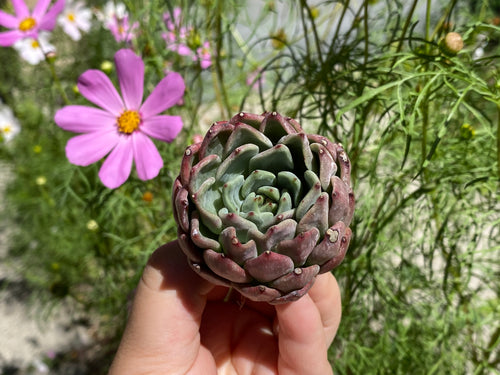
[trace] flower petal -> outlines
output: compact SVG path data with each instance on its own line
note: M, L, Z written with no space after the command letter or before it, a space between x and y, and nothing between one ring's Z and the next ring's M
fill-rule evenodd
M87 70L78 78L78 87L82 95L87 99L97 105L110 112L117 117L120 115L124 108L121 98L110 80L102 71L96 70Z
M122 49L115 53L115 62L122 95L125 105L127 109L138 110L142 102L143 97L144 75L144 64L141 58L135 54L131 49Z
M42 19L46 12L51 1L52 0L38 0L33 10L32 15L33 18L38 21Z
M163 165L163 160L153 142L145 135L140 132L137 132L132 135L132 140L134 159L138 176L142 180L147 180L156 177Z
M119 141L120 137L117 131L113 129L103 131L84 134L73 137L67 142L66 149L66 155L69 161L73 164L81 166L87 166L101 159L112 149L116 146Z
M110 113L100 109L81 105L69 105L57 111L54 118L57 125L63 129L68 131L80 133L85 133L115 129L116 117Z
M143 119L156 115L173 106L181 99L184 94L185 86L184 81L180 74L172 72L162 79L153 91L145 101L140 109Z
M12 0L12 3L14 8L15 14L16 14L18 18L23 19L29 16L29 9L25 2L22 0Z
M182 128L183 124L182 120L180 116L159 115L143 120L140 130L149 136L162 141L170 143L174 140L179 133Z
M43 30L51 30L55 27L56 23L57 17L63 10L65 5L65 0L58 0L43 17L40 21L39 28Z
M99 176L104 185L110 189L117 188L125 182L129 176L131 171L133 158L133 151L131 145L131 136L121 136L119 142L103 164L99 172Z
M19 21L17 18L10 14L4 12L0 10L0 26L2 26L11 29L17 29L19 25Z
M18 41L24 38L24 36L22 32L18 30L14 30L10 31L0 32L0 46L4 47L8 47L13 45L14 44Z

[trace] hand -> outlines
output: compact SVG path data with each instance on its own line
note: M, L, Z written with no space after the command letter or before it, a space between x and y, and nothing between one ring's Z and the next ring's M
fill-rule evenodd
M228 302L223 300L229 289L210 284L191 270L178 244L174 241L161 247L152 254L137 289L128 323L109 374L114 375L143 374L236 374L240 375L253 374L314 374L323 375L333 373L327 358L327 351L335 336L341 317L340 292L336 281L331 272L319 275L310 291L296 302L279 305L272 305L245 300L234 290Z

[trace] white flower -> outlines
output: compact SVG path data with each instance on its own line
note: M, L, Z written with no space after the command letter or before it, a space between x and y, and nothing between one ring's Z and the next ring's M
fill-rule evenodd
M25 38L20 40L16 42L13 46L18 52L22 58L32 65L37 65L41 61L45 60L45 54L55 51L55 47L49 43L48 39L49 33L39 33L38 39L29 38Z
M72 2L67 2L64 11L59 15L58 19L58 23L62 28L65 33L69 35L72 39L76 41L80 40L81 36L81 31L86 32L90 31L91 25L91 21L92 13L90 9L85 7L83 2L78 1L74 3Z
M8 142L20 132L20 125L18 121L14 116L10 108L0 103L0 143L4 143Z
M122 3L115 3L114 1L110 1L105 5L103 10L96 13L96 17L102 22L106 25L112 22L116 19L122 19L128 16L128 13L124 4Z

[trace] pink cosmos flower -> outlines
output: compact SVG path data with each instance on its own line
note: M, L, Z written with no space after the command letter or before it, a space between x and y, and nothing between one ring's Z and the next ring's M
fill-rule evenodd
M208 41L207 41L203 43L203 45L196 50L196 55L192 56L194 61L199 61L201 69L206 69L212 65L210 50L210 45Z
M0 46L11 46L20 39L28 38L37 39L39 30L51 31L55 26L58 14L64 9L65 4L65 0L59 0L48 10L51 0L39 0L31 13L26 4L23 0L11 0L14 8L15 15L8 14L0 10L0 25L11 30L0 32Z
M181 26L181 9L177 6L173 11L173 16L172 18L169 12L164 13L163 17L167 32L162 34L162 36L166 43L167 48L183 56L187 56L192 54L191 49L187 46L186 42L188 35L190 31L188 28Z
M106 25L111 32L117 42L129 42L135 38L135 33L139 26L139 22L130 23L127 15L122 18L113 17L110 22Z
M56 112L55 119L56 124L66 130L83 134L71 138L66 145L66 156L71 163L82 166L88 166L110 153L100 168L99 176L104 185L110 188L117 188L125 182L130 174L134 161L138 176L141 180L151 179L157 176L163 165L163 160L149 136L165 142L171 142L179 133L183 124L179 116L158 115L163 111L177 103L184 93L185 87L184 81L178 73L172 72L162 79L146 100L143 102L144 70L144 62L130 49L121 49L115 55L115 62L121 93L121 97L108 77L100 70L88 70L81 75L78 81L78 88L84 97L103 109L79 105L69 105Z
M163 18L167 32L163 33L162 36L166 43L166 47L172 51L182 56L186 56L191 57L193 61L199 62L202 69L206 69L211 66L212 62L211 63L210 45L208 41L206 41L199 47L190 47L188 41L190 34L194 32L193 28L181 26L182 22L181 9L177 7L174 8L172 16L168 12L164 14Z

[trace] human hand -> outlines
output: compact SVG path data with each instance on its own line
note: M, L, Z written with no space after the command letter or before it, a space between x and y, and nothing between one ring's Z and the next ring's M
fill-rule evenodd
M192 271L176 240L157 249L149 260L137 289L128 323L109 373L113 375L144 374L278 374L323 375L333 373L327 358L327 351L335 336L341 317L340 292L336 281L331 273L320 274L308 293L295 302L279 305L244 300L234 291L228 301L223 301L229 289L213 285Z

